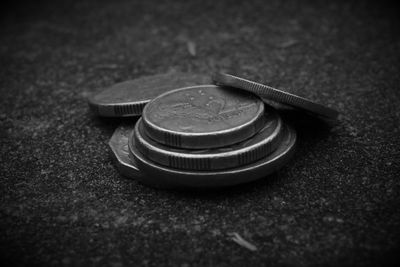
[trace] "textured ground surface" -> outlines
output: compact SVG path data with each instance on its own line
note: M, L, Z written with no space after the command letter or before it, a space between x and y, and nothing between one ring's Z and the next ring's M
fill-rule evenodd
M219 265L223 266L272 264L286 266L331 265L372 265L396 260L400 237L400 181L399 177L400 117L400 47L398 10L372 3L327 3L264 1L231 5L217 1L204 1L200 4L180 2L138 3L131 2L97 3L87 1L74 4L65 1L57 4L31 4L2 10L0 33L0 161L0 256L9 265L66 265L96 266L171 265L182 266ZM218 69L227 69L276 86L292 88L303 95L336 107L342 113L337 123L327 126L296 113L287 115L299 132L299 150L289 165L274 175L251 184L212 192L180 192L156 190L121 177L112 164L107 143L119 121L96 119L89 111L84 99L87 94L119 81L174 70L208 73ZM237 233L258 248L252 251L235 243L229 233Z

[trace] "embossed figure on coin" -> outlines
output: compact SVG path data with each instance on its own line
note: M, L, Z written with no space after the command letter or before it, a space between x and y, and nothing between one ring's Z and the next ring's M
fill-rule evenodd
M161 95L150 102L143 110L143 121L146 134L155 141L169 146L194 149L211 148L220 147L240 142L252 136L256 133L263 127L264 117L264 105L261 99L250 93L243 91L236 91L213 85L202 85L197 86L182 88Z
M195 133L201 133L217 131L239 126L255 117L260 110L261 106L260 101L255 97L249 94L243 94L239 92L228 91L221 88L209 87L202 87L189 90L178 91L172 94L166 95L161 99L149 105L148 112L148 119L152 122L162 127L170 130Z

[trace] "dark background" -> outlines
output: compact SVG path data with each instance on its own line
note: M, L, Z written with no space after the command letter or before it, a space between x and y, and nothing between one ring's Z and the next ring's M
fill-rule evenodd
M154 266L249 265L309 266L314 265L376 265L393 263L398 259L400 234L399 152L400 138L400 60L399 9L384 2L284 1L239 2L215 1L108 1L48 1L17 2L2 8L0 38L0 158L1 162L0 251L2 261L8 265ZM205 192L156 190L121 177L113 165L107 143L120 121L99 119L89 112L85 99L88 94L119 81L175 70L207 74L220 69L229 70L278 87L289 88L306 97L337 108L341 114L337 122L326 125L295 112L285 116L297 129L299 136L298 150L292 161L277 173L259 181L237 187ZM237 233L257 247L255 252L233 243L229 233Z

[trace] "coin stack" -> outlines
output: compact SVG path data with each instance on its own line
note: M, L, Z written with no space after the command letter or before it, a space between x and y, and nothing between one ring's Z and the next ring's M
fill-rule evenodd
M109 143L119 170L123 175L137 180L148 185L159 187L218 187L236 185L264 177L282 167L287 163L293 154L297 138L295 130L283 121L277 110L262 101L268 99L291 105L323 117L332 118L338 116L336 111L287 92L224 73L217 73L212 76L213 85L208 84L210 79L206 76L180 73L170 73L161 75L155 75L115 85L89 98L89 106L97 115L110 117L129 116L141 116L136 123L121 126L117 128Z

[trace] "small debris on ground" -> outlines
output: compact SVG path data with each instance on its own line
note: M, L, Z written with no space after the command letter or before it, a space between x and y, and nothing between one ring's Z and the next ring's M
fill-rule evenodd
M196 56L196 45L193 41L189 41L187 42L187 46L188 52L189 52L191 56Z
M234 232L235 233L228 233L229 236L231 236L231 240L243 247L244 247L250 250L251 251L256 251L257 249L257 247L249 242L242 238L238 233Z

